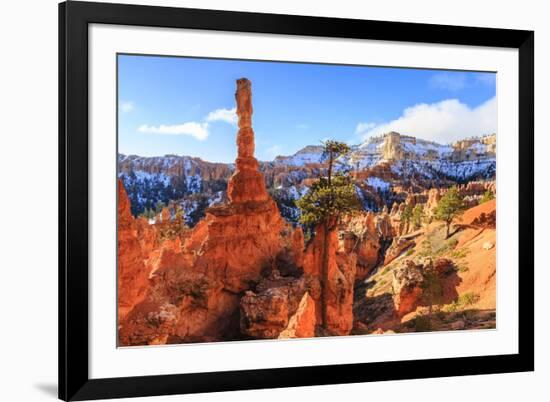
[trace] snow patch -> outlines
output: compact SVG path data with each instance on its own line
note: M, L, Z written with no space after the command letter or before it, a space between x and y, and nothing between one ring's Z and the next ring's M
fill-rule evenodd
M370 176L372 177L367 178L366 180L366 184L381 191L388 191L390 188L391 184L385 181L378 177Z

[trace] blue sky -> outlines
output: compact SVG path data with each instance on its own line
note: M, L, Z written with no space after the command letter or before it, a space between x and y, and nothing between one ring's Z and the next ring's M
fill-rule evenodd
M230 162L235 158L236 115L234 117L236 79L246 77L252 81L253 101L253 125L256 135L256 157L261 160L270 160L277 155L292 154L306 145L317 144L328 137L356 145L371 136L392 130L443 143L470 136L496 132L496 74L488 73L291 63L119 55L118 65L119 131L119 152L147 156L171 154L197 156L209 161Z

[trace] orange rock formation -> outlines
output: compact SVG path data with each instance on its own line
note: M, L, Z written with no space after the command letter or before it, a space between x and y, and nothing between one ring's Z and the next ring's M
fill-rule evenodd
M417 254L427 235L424 229L404 228L400 219L406 206L423 205L428 218L446 190L437 188L411 192L409 188L393 188L402 195L389 211L385 206L381 213L367 212L343 219L335 230L325 234L319 225L304 251L304 235L301 228L293 228L283 220L276 204L266 190L266 180L254 155L254 132L252 126L252 97L250 80L238 79L236 97L238 121L237 154L234 172L228 183L228 202L207 209L205 217L192 229L185 229L168 208L163 209L153 224L144 218L134 218L130 211L130 203L123 186L119 181L118 226L118 292L119 344L138 345L214 341L257 338L313 337L324 323L323 335L346 335L366 325L367 330L390 327L425 304L423 297L423 283L426 270L433 269L441 279L447 303L456 300L458 293L475 291L480 294L478 305L493 309L494 289L495 221L495 200L472 208L464 214L461 224L465 230L455 246L457 251L467 246L472 254L464 253L463 259L471 265L470 271L462 269L459 280L452 261L445 259L417 263L409 260ZM379 289L391 286L391 292L381 293L357 303L354 329L354 292L365 287L365 279L375 275L393 275L389 281L379 281ZM477 203L485 191L497 191L493 182L471 182L459 187L459 193L471 204ZM390 181L394 178L388 163L378 165L377 177ZM481 277L474 268L479 255L486 256L487 268ZM281 180L289 171L271 171L268 181ZM327 252L328 271L325 279L322 270L325 247ZM400 152L397 146L386 150L389 159ZM326 306L326 322L323 322L323 305ZM404 260L409 249L413 256ZM365 178L374 172L365 170Z
M123 319L130 310L145 297L148 287L148 271L145 262L145 257L142 251L138 236L138 226L130 211L130 202L120 179L118 182L118 232L118 319Z
M254 156L254 132L251 125L253 112L252 103L251 83L247 78L242 78L237 81L237 89L235 97L237 104L238 125L239 129L237 139L238 155L236 161L236 169L228 184L228 189L227 191L229 199L232 203L240 203L253 201L262 202L269 199L266 189L263 175L258 170L258 163Z
M313 336L316 323L316 302L319 298L319 279L309 275L303 276L303 235L300 228L294 229L283 220L275 203L267 193L263 176L258 170L258 163L254 157L254 133L251 126L252 105L250 80L241 79L237 81L236 99L239 128L237 139L238 153L235 172L228 183L228 204L208 208L204 219L189 233L175 240L165 241L155 249L150 250L148 269L136 260L147 260L147 256L129 253L135 271L140 273L139 278L150 278L149 283L137 280L139 292L147 291L147 295L137 298L125 308L129 313L120 319L119 342L124 345L131 345L226 340L249 336L261 338ZM331 264L331 301L334 305L331 315L331 326L336 334L349 333L352 324L351 311L355 262L345 255L336 257L336 241L335 232L330 244L335 264ZM280 273L288 276L278 281L267 281L266 276ZM170 216L163 214L160 224L165 225ZM293 297L289 297L289 289L297 289ZM307 268L316 275L315 270L310 263ZM315 260L310 250L309 261Z
M323 245L324 237L323 228L320 224L316 229L315 236L307 248L304 256L303 271L315 280L314 288L321 289L326 286L327 319L326 328L331 335L348 335L353 327L353 293L356 271L356 254L343 251L338 253L338 241L336 230L328 232L328 243ZM316 304L317 323L322 323L322 290L311 291ZM324 246L328 248L328 283L323 283L322 276L322 259Z

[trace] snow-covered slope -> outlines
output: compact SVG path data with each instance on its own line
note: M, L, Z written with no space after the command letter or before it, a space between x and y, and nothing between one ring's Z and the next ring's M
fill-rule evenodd
M220 199L220 194L225 192L228 179L232 173L234 168L233 164L212 163L186 156L167 155L160 157L142 157L134 155L119 154L118 163L118 176L122 180L130 199L133 213L137 215L149 209L156 209L159 204L167 205L171 201L180 201L185 203L187 214L198 206L207 206Z
M314 146L310 145L300 150L293 155L289 156L280 156L276 157L274 161L276 164L280 164L290 166L303 166L307 164L317 164L321 163L322 151L322 146Z
M412 167L416 173L424 175L426 179L431 179L438 174L453 179L463 181L471 180L475 178L490 178L494 175L496 160L495 147L496 135L464 140L451 145L444 145L392 132L381 136L371 138L360 145L352 146L350 154L341 160L340 168L345 168L352 171L359 171L372 168L381 163L388 163L393 166L392 170L397 174L408 174L406 167ZM321 146L308 146L289 157L277 157L274 162L278 164L293 166L304 166L321 163L322 151Z
M356 181L357 190L366 208L372 208L382 202L390 202L394 188L412 186L428 188L434 186L446 186L454 182L462 183L474 180L494 180L496 169L496 135L467 139L449 145L439 144L392 132L351 147L351 151L346 157L339 160L337 169L344 169L353 173ZM188 223L192 224L204 214L204 209L213 203L224 199L227 182L234 169L234 164L213 163L187 156L166 155L161 157L146 157L119 154L118 171L131 200L132 212L137 215L162 203L177 202L184 207ZM268 187L283 213L290 220L298 219L292 203L307 191L309 183L323 173L322 147L311 145L289 156L279 156L270 162L261 162L260 167Z

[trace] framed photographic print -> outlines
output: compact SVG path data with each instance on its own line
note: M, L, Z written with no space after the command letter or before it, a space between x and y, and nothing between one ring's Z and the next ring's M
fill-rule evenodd
M59 265L59 398L78 400L525 371L534 370L533 245L534 32L526 31L68 1L59 5L60 240Z

